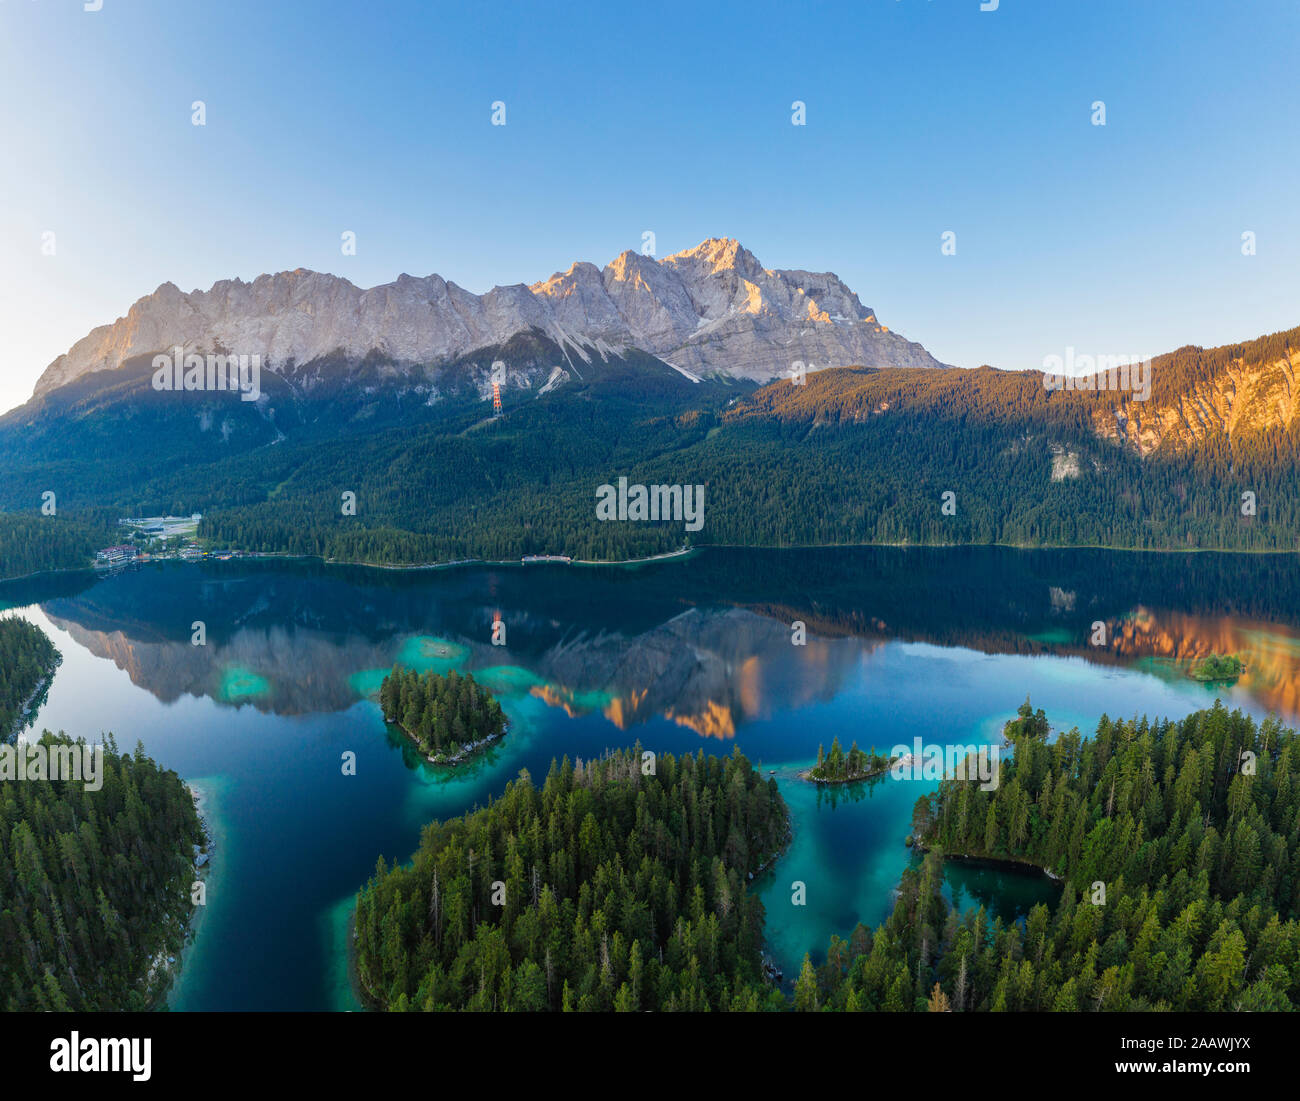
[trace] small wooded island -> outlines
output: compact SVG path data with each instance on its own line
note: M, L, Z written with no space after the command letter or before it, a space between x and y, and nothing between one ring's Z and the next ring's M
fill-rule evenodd
M425 673L422 677L414 671L396 666L383 680L380 691L380 704L385 720L396 725L414 741L432 764L454 764L501 737L505 733L507 725L504 713L498 701L470 675Z
M847 754L841 749L838 737L834 737L829 755L824 752L823 746L818 746L817 765L801 774L802 778L819 783L843 783L856 782L880 775L887 771L897 758L884 754L877 754L874 748L869 752L861 751L854 741Z
M1245 671L1245 666L1237 656L1212 653L1192 666L1188 672L1188 676L1199 681L1209 683L1234 683Z
M1050 732L1050 724L1043 709L1039 708L1035 713L1028 695L1025 701L1018 709L1018 717L1005 723L1003 729L1003 736L1005 745L1012 745L1018 738L1027 737L1046 739Z

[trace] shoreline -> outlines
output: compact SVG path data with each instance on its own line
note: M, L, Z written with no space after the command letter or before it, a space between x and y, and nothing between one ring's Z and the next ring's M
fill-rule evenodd
M343 561L315 556L291 556L298 559L315 559L328 566L406 571L424 571L445 570L477 566L486 566L495 568L558 565L587 567L632 566L674 559L690 558L701 549L692 547L640 558L620 560L587 560L572 558L567 561L545 561L525 562L520 559L493 560L474 558L462 559L446 562L401 564L354 561ZM263 558L284 557L276 554L262 554Z
M357 911L356 896L354 895L348 914L345 930L348 981L354 998L361 1005L364 1012L372 1012L377 1009L377 1005L362 982L359 969L359 959L356 944L356 923Z
M837 785L862 782L868 780L885 776L899 762L907 763L908 758L895 757L890 759L889 763L870 772L841 779L820 778L811 776L813 766L795 774L798 779L807 782L823 785Z
M951 853L914 842L911 847L916 851L923 853L937 851L943 861L952 861L996 867L1023 869L1027 868L1035 870L1053 882L1064 886L1065 877L1058 875L1042 865L1028 858L1009 856L993 856L965 853Z
M788 852L793 843L795 832L794 814L783 798L781 799L786 811L786 829L784 837L778 849L755 869L748 873L744 881L745 890L757 899L757 886L762 877L769 872L774 872L776 866ZM763 977L778 990L782 990L785 984L784 973L769 950L765 923L763 937L759 947L760 961L760 971ZM761 765L754 766L761 776Z
M967 543L877 542L872 543L742 544L720 543L702 544L685 549L636 559L596 560L572 559L567 565L590 567L634 566L669 560L688 559L705 550L792 551L809 550L860 550L884 548L906 550L952 550L970 548L996 548L1026 552L1092 551L1112 553L1167 555L1217 554L1247 556L1300 556L1300 550L1284 548L1180 547L1134 547L1099 544L1030 544L995 542ZM515 560L462 559L443 563L390 563L336 560L320 556L277 552L246 552L229 561L281 560L286 561L317 561L327 566L402 571L437 571L476 566L501 567L556 564L552 563L525 563ZM0 578L0 584L33 580L42 576L78 573L99 573L90 565L41 570ZM164 559L141 564L148 565L173 562L196 565L204 560Z
M174 959L166 968L169 974L166 989L162 991L152 1008L155 1012L172 1010L186 964L196 945L207 911L206 889L212 873L217 846L216 833L211 820L216 817L214 793L197 781L184 780L185 785L190 792L204 837L204 850L194 854L192 890L194 881L205 883L204 905L191 904L183 932L182 943L175 953Z
M30 725L33 725L41 703L36 702L42 693L47 693L52 684L54 675L62 661L62 655L56 651L55 658L49 667L43 671L43 675L27 698L20 704L18 713L15 717L13 729L0 736L0 743L7 743L10 739L14 739Z
M383 717L381 708L381 719L399 729L426 761L434 766L454 768L460 763L477 756L488 749L495 743L501 741L509 730L508 721L499 734L491 735L481 741L462 746L462 751L456 757L437 759L425 753L424 748L412 733L400 722Z

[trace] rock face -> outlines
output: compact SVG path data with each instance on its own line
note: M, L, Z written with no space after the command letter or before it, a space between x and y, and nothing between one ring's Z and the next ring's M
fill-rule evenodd
M1163 448L1183 450L1215 437L1256 432L1270 428L1289 430L1300 418L1297 377L1300 366L1300 351L1293 351L1266 362L1232 361L1224 369L1194 380L1176 393L1156 392L1148 402L1108 403L1093 416L1098 435L1117 442L1144 456ZM1161 370L1158 360L1153 370Z
M735 240L713 239L661 261L627 250L602 270L585 261L530 287L518 284L475 295L435 274L421 279L402 274L395 282L364 290L341 277L304 270L217 282L210 290L185 293L169 282L134 304L125 318L93 330L44 371L34 391L38 397L90 372L116 369L129 358L167 351L181 343L188 351L262 355L263 366L276 370L330 356L360 359L375 355L396 364L431 365L506 341L517 333L536 329L588 361L591 351L641 348L688 374L721 374L763 381L789 374L793 361L802 360L809 370L839 366L942 366L920 346L888 331L834 274L766 269Z

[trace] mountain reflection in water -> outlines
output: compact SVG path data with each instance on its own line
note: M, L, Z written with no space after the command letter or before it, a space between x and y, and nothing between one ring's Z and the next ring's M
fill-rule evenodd
M457 652L445 666L475 672L507 666L531 674L530 693L573 716L598 711L623 730L660 716L707 737L732 738L739 724L769 715L774 706L797 706L833 697L864 655L890 639L969 648L983 653L1076 655L1094 663L1137 664L1158 675L1180 679L1189 664L1212 653L1236 653L1248 667L1238 687L1264 707L1294 720L1300 712L1300 588L1291 556L1135 554L1093 551L1019 551L1002 548L913 549L865 548L787 551L705 550L688 562L611 568L474 566L444 571L366 570L299 561L166 564L108 578L83 578L79 587L40 602L45 615L91 653L109 659L163 703L190 695L287 715L342 711L376 689L383 670L407 660L413 640L432 640ZM40 580L0 587L0 600L22 604ZM507 626L507 646L491 645L491 625L498 615ZM807 644L792 644L794 622L806 623ZM194 622L204 623L207 645L191 644ZM1091 644L1097 622L1105 624L1106 645Z

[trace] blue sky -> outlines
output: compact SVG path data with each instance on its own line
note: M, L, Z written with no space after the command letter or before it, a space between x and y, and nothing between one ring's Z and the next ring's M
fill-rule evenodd
M1300 324L1298 4L1291 0L1006 0L984 13L978 0L862 0L840 4L446 4L397 0L107 0L93 13L79 0L0 0L0 322L5 337L0 409L24 401L42 368L93 326L112 321L165 280L191 291L222 278L304 267L339 273L364 286L434 271L474 291L544 278L581 258L601 265L652 229L661 257L711 236L738 237L766 266L835 271L888 326L959 366L1037 367L1069 346L1113 354L1153 354L1188 343L1217 345ZM807 126L791 126L792 101L807 103ZM506 102L507 126L489 124L494 100ZM192 101L206 102L207 126L191 125ZM357 233L357 256L340 254L343 231ZM1107 126L1091 125L1093 101L1105 101ZM1256 233L1257 255L1242 256L1242 232ZM956 233L957 255L941 255L943 232ZM55 256L42 255L43 233L55 232Z

